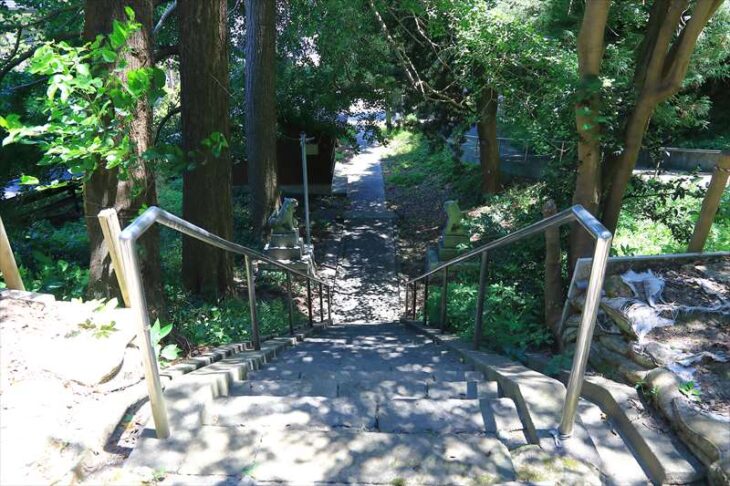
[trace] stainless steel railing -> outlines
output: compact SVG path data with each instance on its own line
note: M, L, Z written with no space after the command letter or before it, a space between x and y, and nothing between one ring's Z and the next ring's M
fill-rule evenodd
M149 315L142 284L141 270L135 249L135 243L153 224L157 223L226 251L244 256L252 327L252 341L255 349L260 350L260 339L258 321L256 310L256 300L252 262L258 260L287 272L287 290L289 294L289 331L293 334L292 281L292 274L306 278L309 314L309 324L313 326L312 297L311 282L319 284L320 319L324 321L323 288L327 288L328 317L331 321L331 306L332 286L313 275L303 272L270 258L259 252L224 239L157 207L150 207L121 232L119 239L122 261L132 309L139 323L139 331L144 347L142 351L144 369L155 427L158 438L165 439L170 436L170 428L163 396L157 358L151 341Z
M612 240L612 235L596 218L580 205L574 206L501 238L474 249L446 262L415 278L406 281L405 312L406 318L409 313L409 285L412 299L411 313L414 321L416 317L416 300L418 282L425 279L424 302L428 299L429 277L442 271L442 287L440 305L440 324L442 332L446 330L447 314L446 310L448 274L449 267L481 255L473 347L477 350L482 335L484 300L487 275L488 252L542 232L549 228L561 226L568 223L577 222L596 240L585 304L583 309L570 376L568 382L562 418L558 430L561 438L567 438L572 435L577 407L591 345L606 267ZM424 321L427 319L424 304Z

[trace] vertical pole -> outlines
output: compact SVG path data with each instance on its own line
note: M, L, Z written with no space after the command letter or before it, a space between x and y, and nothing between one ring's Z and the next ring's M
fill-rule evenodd
M417 293L417 282L413 282L412 299L412 320L416 320Z
M287 283L288 303L289 327L290 335L294 335L294 325L293 321L294 319L293 306L292 283L292 279L291 272L287 270Z
M324 322L324 315L323 294L323 287L321 283L319 283L319 287L318 289L320 309L320 322Z
M131 303L131 308L139 326L138 331L138 336L142 343L141 351L145 377L156 434L159 439L167 439L170 435L170 427L163 394L155 350L151 341L149 317L146 301L142 288L142 278L139 263L135 252L133 239L121 239L120 244L122 259L128 280Z
M428 318L428 301L429 285L429 281L430 277L426 277L425 281L424 290L423 313L423 322L424 326L427 326Z
M695 228L688 247L688 252L702 252L703 250L715 216L719 207L724 190L730 175L730 150L722 153L717 165L715 166L712 177L705 196Z
M525 164L527 162L529 147L529 143L526 143L525 150L524 160Z
M331 308L332 310L332 298L331 296L332 288L328 286L327 289L327 296L328 304L327 302L328 317L328 321L331 326L333 324L332 319Z
M405 308L404 319L407 319L409 314L409 290L410 286L406 281L405 288Z
M99 212L97 217L110 255L113 268L120 290L124 304L127 308L131 306L123 267L122 266L118 239L121 231L118 215L115 209L111 208L107 208Z
M313 318L312 299L311 282L308 277L307 280L307 292L308 312L308 316L309 326L312 327L313 325Z
M256 350L260 350L260 343L259 326L257 316L256 300L254 278L250 257L246 254L244 258L246 272L249 302L251 319L252 337L254 348Z
M311 234L310 225L309 202L308 173L308 168L306 148L306 134L302 131L300 135L301 156L302 160L303 180L304 202L305 221L306 241L307 247L311 248Z
M483 332L483 315L486 287L488 256L486 251L481 254L479 281L476 310L474 335L473 340L473 346L475 350L478 350Z
M442 332L446 332L447 326L447 308L448 276L448 267L443 269L442 284L442 288L440 306L440 324Z
M21 278L13 252L5 229L1 217L0 218L0 271L2 274L8 289L24 291L25 288Z
M595 247L585 302L580 322L573 361L568 383L561 421L558 431L561 438L568 438L572 435L573 431L578 402L584 379L585 371L592 341L600 299L612 237L607 231L597 239Z

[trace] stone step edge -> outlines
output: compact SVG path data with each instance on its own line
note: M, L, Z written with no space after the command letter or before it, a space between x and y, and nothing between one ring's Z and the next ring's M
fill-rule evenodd
M706 473L699 463L692 458L689 450L685 451L680 438L671 433L662 435L649 426L640 426L643 422L641 414L632 403L641 403L641 399L635 388L604 377L596 376L585 376L580 396L596 405L618 426L621 436L654 481L661 483L686 483L698 481L705 477ZM528 359L532 368L543 369L547 362L539 355L529 355ZM567 383L569 376L568 371L562 371L559 376L560 381Z
M576 417L573 437L568 441L560 441L556 440L557 428L561 419L566 388L561 382L500 355L473 350L472 345L455 335L442 333L440 329L423 326L422 322L402 319L402 323L419 333L428 337L459 354L479 371L484 373L487 379L498 383L501 396L506 396L514 401L528 441L546 450L561 454L566 453L588 463L596 465L601 471L605 470L597 450L579 417ZM544 397L556 397L552 404Z
M297 344L324 326L315 325L301 330L293 336L270 337L261 343L261 350L255 351L249 343L240 343L221 346L199 356L186 360L163 371L161 375L167 383L163 392L172 436L179 434L188 435L191 430L195 430L202 425L203 414L208 405L216 398L227 394L231 384L235 381L244 379L249 371L258 368L263 364L270 361L286 349ZM153 429L154 425L148 422L146 429ZM154 430L147 430L143 433L154 435Z

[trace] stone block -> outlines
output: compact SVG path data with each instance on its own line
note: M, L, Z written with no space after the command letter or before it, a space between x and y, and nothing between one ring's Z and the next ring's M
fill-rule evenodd
M302 239L296 231L286 233L272 233L270 238L269 245L273 247L303 247Z

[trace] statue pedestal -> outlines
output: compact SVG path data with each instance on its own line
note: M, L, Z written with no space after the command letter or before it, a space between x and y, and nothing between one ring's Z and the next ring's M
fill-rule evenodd
M313 267L313 248L306 246L297 231L282 233L272 233L270 241L265 246L263 251L266 256L286 264L298 270L307 271ZM275 265L266 264L262 262L262 268L271 269L276 269Z
M451 275L455 272L473 272L478 277L480 265L479 257L475 257L466 261L455 264L448 268ZM431 246L427 249L425 271L429 271L444 263L450 259L450 257L444 260L439 257L440 244L439 246ZM440 273L438 273L428 278L431 282L440 282L442 277Z
M456 257L465 250L458 249L459 245L464 245L468 246L470 242L469 236L465 235L442 235L439 240L438 249L438 258L442 261L446 261Z

